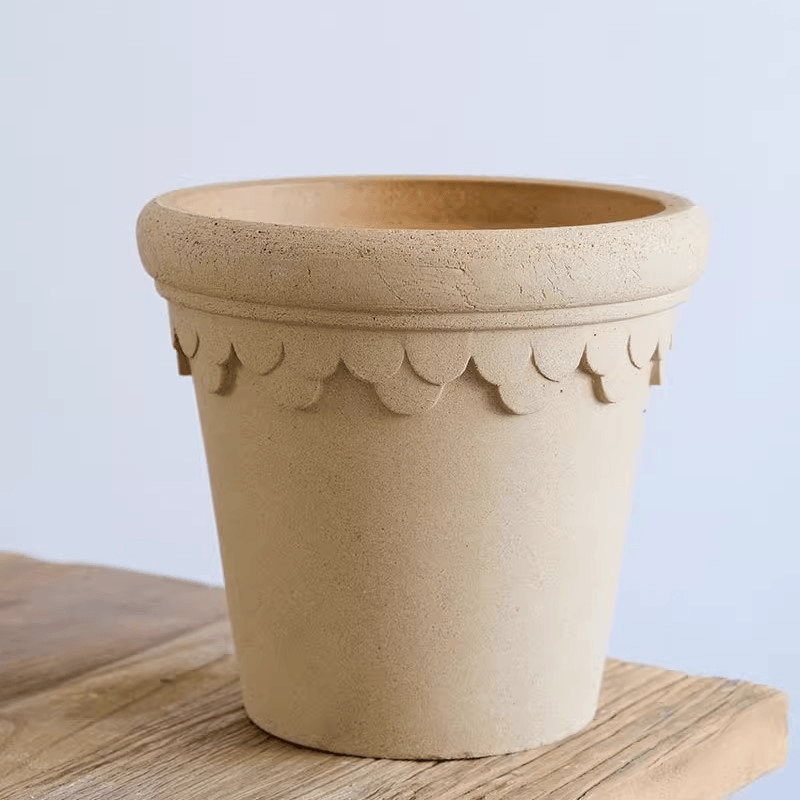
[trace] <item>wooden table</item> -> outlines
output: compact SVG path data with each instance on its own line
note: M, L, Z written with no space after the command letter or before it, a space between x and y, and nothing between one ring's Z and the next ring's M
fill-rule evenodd
M204 585L102 567L53 564L0 553L0 799L5 800L118 800L125 797L146 800L466 800L709 800L724 797L784 762L786 750L786 698L773 689L740 681L695 677L654 667L608 661L599 713L591 727L559 744L508 756L445 762L390 761L342 757L294 746L263 733L246 719L241 703L222 590Z

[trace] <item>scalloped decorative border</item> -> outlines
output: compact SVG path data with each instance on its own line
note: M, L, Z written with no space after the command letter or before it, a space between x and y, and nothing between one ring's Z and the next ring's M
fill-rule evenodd
M385 407L398 414L411 415L429 411L438 401L445 385L461 377L471 360L481 377L496 388L504 409L513 414L529 414L542 408L559 390L559 385L579 371L591 375L596 398L603 403L619 403L639 384L644 371L649 371L649 385L662 383L663 361L671 346L674 310L616 322L553 328L471 331L419 331L373 330L302 326L219 316L170 304L170 314L180 374L191 374L210 393L225 394L233 389L239 367L263 376L265 384L278 404L289 409L308 409L322 397L324 383L342 363L353 376L372 385Z

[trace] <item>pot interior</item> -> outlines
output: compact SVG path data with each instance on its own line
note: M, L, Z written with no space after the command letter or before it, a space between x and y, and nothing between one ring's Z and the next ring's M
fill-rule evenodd
M663 211L666 207L656 199L636 192L585 185L513 180L399 177L350 177L253 182L200 187L174 192L161 198L160 203L176 210L202 216L263 223L334 228L404 229L503 229L557 227L606 223L646 217Z

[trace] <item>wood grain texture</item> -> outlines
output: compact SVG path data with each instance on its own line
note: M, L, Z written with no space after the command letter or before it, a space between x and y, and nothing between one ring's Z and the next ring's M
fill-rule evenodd
M0 564L0 702L36 691L151 647L208 622L226 618L223 592L205 585L105 567L48 563L6 553Z
M0 799L13 800L121 800L129 798L229 800L546 800L718 800L784 762L786 747L786 698L778 691L740 681L696 677L652 667L609 660L597 718L586 730L558 744L518 754L463 761L435 762L388 761L337 756L297 747L266 734L250 723L243 712L221 590L159 577L95 567L55 565L17 557L0 557Z

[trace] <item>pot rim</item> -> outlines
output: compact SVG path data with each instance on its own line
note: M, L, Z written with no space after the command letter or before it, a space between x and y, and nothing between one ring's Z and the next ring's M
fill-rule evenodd
M567 180L494 176L427 174L374 174L342 175L309 176L206 183L169 191L156 197L153 201L166 209L189 216L243 223L252 223L285 229L366 230L421 232L427 230L442 232L516 230L583 228L633 222L650 217L680 213L693 205L687 198L666 192L631 186ZM293 188L297 187L353 184L367 186L380 183L399 185L413 183L433 185L438 184L467 185L471 184L509 188L541 187L573 190L577 193L589 191L607 194L609 199L634 198L658 203L662 208L606 221L539 225L445 226L372 225L283 222L266 219L251 219L233 214L200 212L180 202L227 190L240 190L257 187Z
M545 315L550 325L595 321L588 308L625 305L616 319L649 312L644 306L657 300L659 308L679 303L704 267L709 227L703 211L683 197L659 191L608 184L526 178L426 175L368 175L293 178L216 183L176 190L158 196L143 209L136 227L141 259L162 295L181 305L236 316L308 322L309 312L321 312L326 324L380 327L412 327L419 315L442 319L425 327L504 327L496 318L511 313L525 327L528 315ZM651 211L634 217L581 224L502 227L365 227L244 219L196 210L197 201L230 189L235 192L252 187L328 187L346 184L364 186L381 182L480 187L563 189L594 193Z

